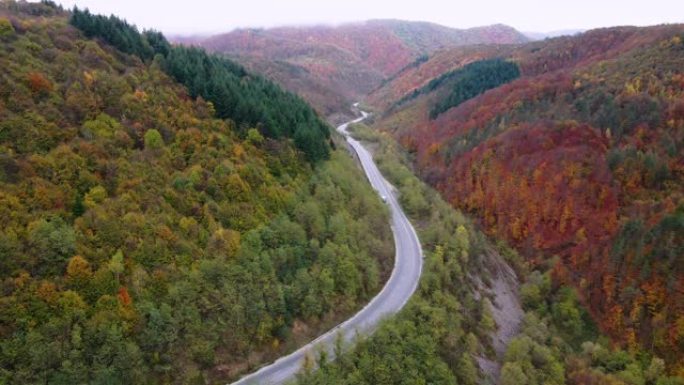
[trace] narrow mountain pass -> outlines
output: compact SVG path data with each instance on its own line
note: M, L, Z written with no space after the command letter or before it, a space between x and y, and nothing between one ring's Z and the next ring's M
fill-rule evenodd
M352 317L306 345L249 375L233 383L233 385L242 385L259 384L268 385L281 384L294 378L307 359L316 358L321 351L325 351L329 357L333 357L336 342L340 340L348 345L358 334L366 335L372 332L384 318L399 311L405 305L416 289L420 278L423 261L422 249L417 235L389 185L378 169L369 151L356 140L350 137L347 131L349 124L360 122L369 115L361 111L361 117L341 125L337 129L345 138L358 157L369 181L373 187L385 201L391 211L391 224L395 242L395 264L390 277L381 291L361 310Z

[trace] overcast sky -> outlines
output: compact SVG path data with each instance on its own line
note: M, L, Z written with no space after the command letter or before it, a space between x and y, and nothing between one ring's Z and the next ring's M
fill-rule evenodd
M265 27L289 25L329 24L383 18L429 21L457 28L465 28L500 23L512 26L522 31L543 32L570 29L587 29L606 26L625 25L650 25L671 22L684 22L684 0L470 0L307 0L195 0L189 1L165 0L56 0L69 9L75 5L99 13L109 14L114 13L143 28L153 28L171 34L196 34L226 32L238 27Z

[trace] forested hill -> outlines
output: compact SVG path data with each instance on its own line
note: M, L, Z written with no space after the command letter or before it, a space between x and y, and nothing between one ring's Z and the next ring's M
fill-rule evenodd
M428 55L445 48L476 44L514 44L526 42L527 38L513 28L503 25L496 25L467 29L455 29L431 23L394 20L371 20L365 22L345 24L337 26L287 27L263 29L242 29L202 39L178 39L186 44L199 45L211 51L228 55L256 71L274 79L289 89L301 95L325 115L344 110L405 67L418 64Z
M223 383L303 343L355 311L377 292L391 267L392 245L386 209L346 153L329 148L327 128L303 101L234 64L197 50L171 47L159 33L142 33L119 19L94 16L84 12L66 12L50 3L0 2L0 198L0 384L87 384Z
M72 13L70 23L84 32L87 37L101 38L121 51L138 56L142 60L148 62L158 55L158 61L162 69L179 82L187 87L192 97L200 96L212 103L219 117L232 119L240 125L257 126L263 134L274 138L285 137L294 138L297 147L304 152L312 162L328 157L328 146L329 130L326 125L306 103L297 96L283 90L273 83L257 75L247 73L241 66L227 59L208 54L203 49L171 46L162 34L152 31L138 32L136 28L113 16L92 15L88 10L82 11L76 8Z
M524 254L532 266L554 264L554 284L573 284L601 328L618 344L638 355L653 354L666 360L670 371L684 377L684 127L684 25L663 25L643 28L619 27L593 30L577 36L557 38L515 47L475 47L440 52L415 68L407 69L367 99L382 112L375 126L392 133L413 156L421 176L435 186L449 202L479 218L489 234L508 241Z

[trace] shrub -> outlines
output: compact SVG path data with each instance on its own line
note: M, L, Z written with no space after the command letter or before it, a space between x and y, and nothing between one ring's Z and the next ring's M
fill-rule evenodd
M2 37L14 35L15 31L14 28L9 20L5 18L0 18L0 37Z
M160 133L155 129L150 129L145 133L144 138L145 149L158 149L164 147L164 142Z

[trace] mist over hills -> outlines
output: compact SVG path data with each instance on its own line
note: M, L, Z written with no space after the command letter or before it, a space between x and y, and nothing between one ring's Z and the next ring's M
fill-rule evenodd
M290 90L298 93L325 115L347 109L350 103L366 94L406 66L414 65L436 50L475 44L516 44L529 41L525 35L503 24L467 29L455 29L428 22L412 22L396 20L370 20L364 22L344 24L336 26L283 27L264 29L240 29L224 34L201 38L176 38L177 42L202 46L211 51L228 55L247 67L270 77Z
M565 29L561 30L557 30L545 32L527 31L523 32L525 36L526 36L532 40L540 40L562 36L571 36L579 34L586 31L585 29Z

